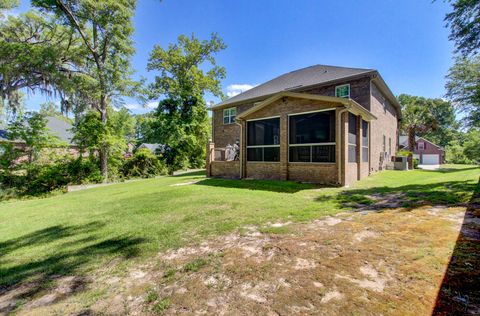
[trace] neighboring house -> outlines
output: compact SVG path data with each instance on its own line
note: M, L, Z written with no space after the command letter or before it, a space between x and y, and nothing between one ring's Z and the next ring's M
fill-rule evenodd
M348 185L377 171L385 169L395 154L398 136L397 132L398 122L401 116L400 105L380 75L376 70L316 65L287 73L222 102L213 107L212 134L213 142L209 144L207 152L207 172L209 176L236 178L276 179L318 183ZM225 148L238 142L240 146L239 160L231 161L219 161L224 155Z
M420 137L415 137L415 147L413 153L413 157L419 159L419 164L428 165L432 165L443 164L445 160L445 151L442 147L435 144L424 138ZM399 149L408 149L408 136L399 136Z
M73 125L64 120L51 116L46 116L47 122L46 126L50 131L51 135L56 136L59 140L67 145L67 151L74 156L78 156L79 154L78 146L72 142L73 134L71 130ZM6 127L0 127L0 142L10 142L19 147L25 147L23 141L19 140L14 140L12 141L8 140Z
M141 143L143 144L139 145L137 149L145 148L150 150L152 153L156 154L163 153L165 150L165 145L156 143Z

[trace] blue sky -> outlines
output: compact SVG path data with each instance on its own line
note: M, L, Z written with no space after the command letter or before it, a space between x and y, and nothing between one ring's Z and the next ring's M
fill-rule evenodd
M217 55L218 64L227 67L227 78L221 83L225 92L233 93L236 87L256 85L289 71L316 64L321 64L378 69L395 94L404 93L429 97L442 97L444 93L445 76L452 62L453 45L448 40L449 31L444 26L443 18L450 9L449 5L443 1L419 0L334 0L325 1L304 0L293 1L283 0L230 1L221 0L138 0L138 6L134 22L136 30L134 37L136 52L132 67L137 71L136 76L144 76L151 80L156 75L145 70L149 54L155 43L165 47L181 34L194 34L201 39L207 39L212 32L217 32L227 45L227 49ZM27 107L37 110L39 103L46 101L44 97L36 95L28 98ZM134 114L147 111L134 104L133 100L126 101ZM28 7L28 1L23 0L21 12ZM219 101L211 96L207 96L207 101Z

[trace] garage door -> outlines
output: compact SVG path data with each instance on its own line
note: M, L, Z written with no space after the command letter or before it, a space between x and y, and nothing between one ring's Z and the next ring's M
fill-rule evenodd
M438 154L424 154L423 156L423 160L422 164L429 165L434 165L439 164L440 159Z

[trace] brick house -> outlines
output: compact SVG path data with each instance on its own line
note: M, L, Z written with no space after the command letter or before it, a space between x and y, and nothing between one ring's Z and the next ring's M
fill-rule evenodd
M441 147L422 137L415 137L415 147L413 153L413 157L419 160L419 164L428 165L432 165L443 164L445 160L445 150ZM399 136L399 149L408 149L408 136Z
M401 115L400 105L380 75L377 70L316 65L285 74L222 102L211 108L212 112L212 142L208 145L207 156L207 175L214 177L288 180L335 185L348 185L373 173L384 169L396 152L398 135L398 121ZM226 161L225 150L229 150L233 146L239 146L238 159Z

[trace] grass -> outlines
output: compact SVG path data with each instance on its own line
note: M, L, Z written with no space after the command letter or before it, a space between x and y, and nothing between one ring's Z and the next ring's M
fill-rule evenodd
M438 171L386 171L372 176L359 182L351 188L322 188L315 185L276 181L269 181L206 179L203 172L119 184L44 198L19 201L11 201L0 204L0 288L33 280L43 284L53 275L87 274L113 261L129 264L147 259L160 251L177 247L215 235L224 234L247 225L265 225L269 222L288 221L305 221L350 209L356 204L367 205L373 203L367 196L371 194L406 194L407 207L421 203L452 204L464 203L470 199L478 180L480 169L474 166L451 166ZM268 233L287 233L285 229L271 228ZM191 263L192 271L202 268L201 263ZM174 184L194 181L195 184L176 186Z

